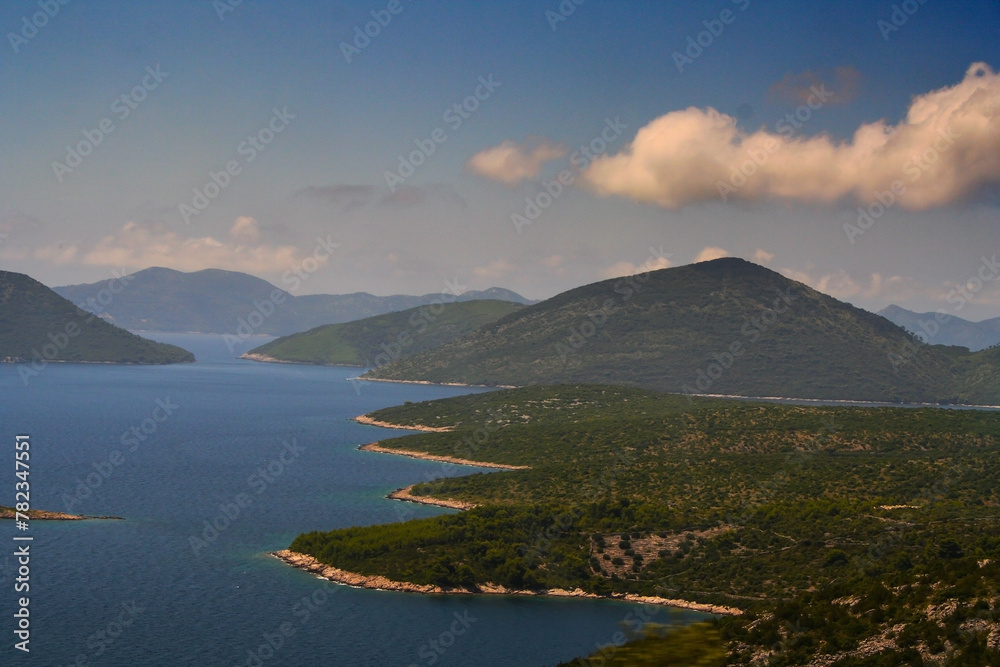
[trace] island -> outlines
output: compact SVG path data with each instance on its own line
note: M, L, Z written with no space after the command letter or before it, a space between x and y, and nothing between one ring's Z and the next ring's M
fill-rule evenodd
M76 515L59 512L34 509L30 509L26 514L30 520L52 520L67 521L90 520L124 520L123 517L111 516ZM16 518L15 508L12 507L0 506L0 519L6 519L10 520Z

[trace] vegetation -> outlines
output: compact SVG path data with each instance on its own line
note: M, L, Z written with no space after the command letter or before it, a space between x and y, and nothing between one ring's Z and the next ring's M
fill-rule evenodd
M974 403L996 405L1000 403L1000 346L994 346L988 349L969 355L959 355L956 364L961 370L961 382L960 395Z
M886 319L841 302L772 271L741 259L726 258L585 285L515 312L454 341L369 372L368 377L491 385L518 385L586 382L626 384L669 392L912 402L1000 402L1000 388L976 375L985 358L960 348L924 344Z
M0 271L0 360L11 362L57 361L159 364L195 361L191 353L176 346L154 342L114 326L89 313L85 312L40 283L23 274Z
M399 523L301 535L290 546L337 567L397 580L474 589L489 582L513 588L579 588L598 595L633 593L739 607L747 613L712 622L724 640L729 663L805 664L822 654L838 665L915 664L935 656L962 664L991 664L1000 630L1000 422L991 411L796 406L682 397L622 386L575 385L529 387L399 406L371 413L375 419L401 424L455 427L451 432L424 433L382 441L382 446L532 467L528 469L437 480L415 486L413 494L480 503L470 511ZM640 638L636 649L654 651L662 637Z
M597 666L660 667L672 665L690 667L721 667L726 662L726 653L722 639L717 629L711 623L694 623L683 626L659 626L655 624L647 624L640 633L622 646L614 644L603 647L590 656L561 664L557 667L592 667Z
M238 272L208 269L188 273L160 267L153 267L128 275L127 288L109 302L98 299L107 282L56 287L56 293L126 329L179 332L200 332L235 335L243 320L256 333L281 336L303 331L325 324L344 322L452 299L462 300L489 299L523 302L523 296L500 288L467 292L457 297L442 294L377 296L364 292L340 295L315 294L296 296L286 291L295 292L304 279L299 273L287 272L281 282L285 290L254 276Z
M341 324L331 324L279 338L253 350L249 354L259 354L283 361L318 364L378 366L449 342L481 326L521 309L521 304L494 300L476 300L443 304L427 305Z

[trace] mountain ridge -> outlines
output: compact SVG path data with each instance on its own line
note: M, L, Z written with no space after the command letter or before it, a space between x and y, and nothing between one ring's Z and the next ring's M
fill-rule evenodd
M895 304L891 304L877 313L922 338L925 342L966 347L972 352L983 350L1000 343L1000 317L992 318L976 322L963 319L951 314L942 312L929 312L919 313L905 309Z
M103 282L62 286L52 288L61 296L121 327L133 330L233 334L244 319L262 303L270 300L275 310L255 328L255 333L281 336L305 331L321 325L346 322L441 301L463 301L486 298L525 303L531 302L513 291L495 287L480 291L469 291L457 296L442 294L378 296L364 292L339 295L320 294L296 296L264 280L245 273L210 268L190 273L160 267L151 267L117 279L128 284L112 296Z
M738 258L724 258L580 286L504 317L456 341L368 372L366 378L495 385L518 385L589 382L629 384L669 392L755 396L792 396L800 398L927 402L983 400L997 402L985 377L970 385L969 375L977 364L964 349L919 344L910 334L885 318L837 300L771 270Z

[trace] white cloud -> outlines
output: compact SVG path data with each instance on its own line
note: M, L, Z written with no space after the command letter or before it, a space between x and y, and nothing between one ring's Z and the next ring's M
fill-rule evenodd
M76 258L78 251L78 247L74 245L69 245L62 244L46 246L36 249L32 254L33 258L37 260L56 265L63 265L72 263Z
M480 277L493 278L503 277L513 271L514 267L506 261L501 259L493 260L485 266L480 266L473 269L474 274Z
M130 221L115 233L105 236L87 250L72 246L46 246L33 251L34 258L53 264L80 263L84 265L122 267L137 269L159 266L188 271L215 268L253 273L271 273L286 270L295 265L303 255L296 247L285 245L277 246L262 242L258 221L249 217L236 218L226 237L220 240L210 236L185 238L163 225L144 226Z
M520 144L507 140L496 146L479 151L468 160L466 168L477 174L509 185L513 185L523 180L537 177L545 163L562 157L568 152L565 147L545 139L537 141L531 141Z
M758 263L765 264L770 262L774 258L774 254L759 248L754 251L753 256L754 260Z
M565 258L559 254L553 254L545 257L540 260L541 265L549 269L552 275L561 277L566 275L566 265Z
M602 277L607 279L619 277L623 277L660 269L669 268L672 264L666 256L657 256L648 259L639 265L626 261L618 262L610 266L606 267L599 272Z
M808 285L812 285L812 277L806 272L797 270L790 268L782 268L778 271L789 279Z
M807 285L820 292L841 300L849 300L860 299L890 302L906 301L915 297L928 295L928 291L912 278L905 276L885 276L876 272L863 279L857 279L846 272L841 270L815 277L806 272L784 268L779 271L787 277Z
M0 260L9 261L20 261L28 258L31 254L27 249L6 245L2 246L4 247L0 247Z
M600 157L583 173L583 181L601 196L616 195L673 209L700 201L724 199L754 200L767 197L827 203L849 198L867 204L875 201L875 193L889 190L895 180L906 188L899 197L901 207L918 210L946 205L974 194L983 187L1000 186L1000 76L983 63L975 63L958 84L914 97L904 120L893 126L882 120L860 126L849 141L838 142L825 135L804 138L794 136L791 126L748 133L738 128L735 119L712 109L689 108L662 115L639 130L631 143L622 153ZM745 181L733 176L742 165L748 175Z
M235 240L242 243L258 243L261 237L259 224L257 220L251 217L241 216L236 219L230 231L231 237Z
M729 252L723 248L711 246L707 246L701 250L694 260L694 263L703 262L730 256Z

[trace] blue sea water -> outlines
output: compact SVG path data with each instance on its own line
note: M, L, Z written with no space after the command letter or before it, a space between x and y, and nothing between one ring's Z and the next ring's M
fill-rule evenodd
M219 337L182 334L149 336L180 345L196 353L199 363L158 367L52 364L25 384L16 366L0 365L0 505L14 504L14 435L30 434L31 503L34 508L124 517L125 521L32 522L28 533L17 531L13 521L0 522L0 665L93 665L552 665L608 644L639 605L608 601L472 596L432 596L355 589L328 583L267 556L265 552L285 548L300 532L404 520L449 511L384 499L386 492L424 479L468 474L476 469L358 451L359 444L406 433L360 425L350 418L382 407L478 391L466 388L351 382L358 369L256 363L236 360ZM31 535L29 593L16 593L15 535ZM14 650L17 598L30 597L30 654ZM655 621L679 621L660 609ZM206 521L225 528L206 532Z

